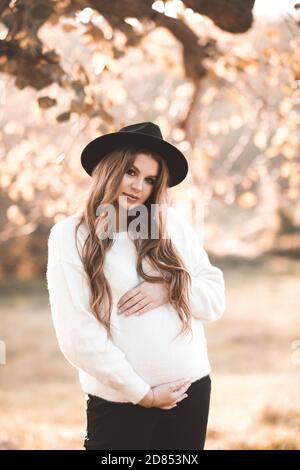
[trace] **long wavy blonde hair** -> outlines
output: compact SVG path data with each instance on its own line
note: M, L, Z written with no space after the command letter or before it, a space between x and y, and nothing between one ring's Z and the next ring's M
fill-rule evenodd
M137 272L146 282L164 282L168 288L169 302L177 312L181 320L183 326L180 333L192 332L191 325L191 313L188 300L188 289L191 278L177 249L172 242L170 237L165 237L166 231L166 215L164 209L168 203L167 189L170 177L168 168L164 160L159 155L148 149L122 146L107 154L95 167L92 174L92 181L75 229L76 245L77 243L77 231L82 223L88 228L88 234L81 253L78 251L89 280L90 288L90 307L92 312L98 320L107 330L108 337L112 339L111 328L112 295L110 286L103 272L104 262L106 253L111 247L114 242L114 238L99 238L99 220L104 215L97 215L97 208L101 205L110 204L114 205L118 197L118 192L124 175L135 161L138 153L144 153L159 162L159 173L149 198L143 203L147 208L149 227L151 227L151 217L153 217L153 207L161 209L154 211L154 217L157 229L158 238L134 238L134 242L137 253ZM161 277L151 276L143 271L142 262L144 258L160 273Z

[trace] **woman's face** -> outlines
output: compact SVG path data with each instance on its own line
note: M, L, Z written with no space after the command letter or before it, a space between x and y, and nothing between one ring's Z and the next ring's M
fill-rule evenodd
M157 161L145 154L139 152L133 164L124 175L122 180L118 197L118 203L125 208L131 208L137 205L143 204L148 199L152 192L155 182L158 177L159 165ZM138 199L132 199L124 194L125 193L136 197Z

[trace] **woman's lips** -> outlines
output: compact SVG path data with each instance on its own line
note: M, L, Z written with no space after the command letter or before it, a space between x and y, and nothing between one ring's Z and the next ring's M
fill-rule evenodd
M139 198L135 197L131 197L129 194L125 193L122 193L126 196L128 196L126 197L132 201L138 201Z

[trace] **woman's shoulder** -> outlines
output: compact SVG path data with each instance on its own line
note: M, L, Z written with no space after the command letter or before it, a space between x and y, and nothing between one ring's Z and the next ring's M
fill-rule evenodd
M178 205L178 207L170 206L168 209L168 225L170 228L171 237L175 238L181 241L186 245L193 247L195 243L196 244L203 243L203 226L197 223L198 229L193 226L192 221L188 217L188 211L184 209L184 206ZM197 221L199 221L199 215Z
M186 218L181 212L179 208L174 206L168 206L167 209L167 220L168 226L171 232L171 234L175 234L180 237L184 237L185 231L185 227L188 222Z
M50 230L50 233L54 235L55 236L60 236L67 237L75 235L75 229L80 220L81 214L80 212L76 212L60 220L53 225ZM84 224L80 224L78 231L80 236L86 235L87 231Z
M80 214L77 212L66 217L58 221L51 227L48 240L48 245L49 253L55 253L59 254L61 260L75 261L79 260L77 247L81 251L84 242L87 234L87 231L82 223L79 227L77 234L77 241L76 238L76 227L80 219Z
M48 262L49 266L58 262L66 261L75 264L81 264L81 260L79 254L82 250L87 232L82 223L79 227L76 240L76 226L80 220L80 214L77 212L72 214L57 222L51 227L48 239Z

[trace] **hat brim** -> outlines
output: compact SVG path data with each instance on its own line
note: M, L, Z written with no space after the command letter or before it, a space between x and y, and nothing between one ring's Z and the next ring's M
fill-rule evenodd
M175 186L184 180L188 172L188 162L182 153L174 146L165 140L147 134L141 135L141 132L136 133L132 132L120 131L118 132L110 133L96 138L87 144L84 148L81 154L81 163L85 171L91 176L94 168L105 155L119 146L134 145L143 148L149 148L161 155L164 159L169 169L170 175L169 187Z

